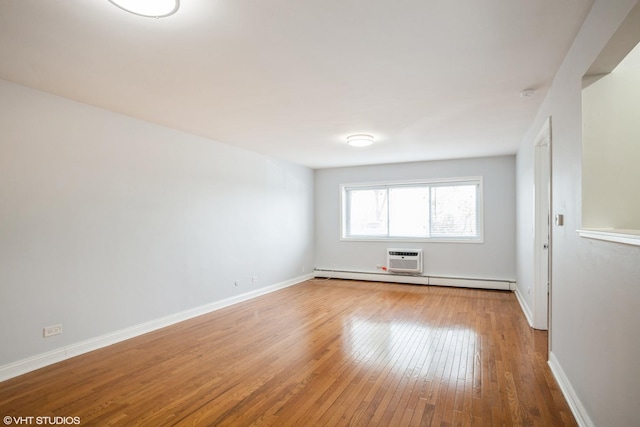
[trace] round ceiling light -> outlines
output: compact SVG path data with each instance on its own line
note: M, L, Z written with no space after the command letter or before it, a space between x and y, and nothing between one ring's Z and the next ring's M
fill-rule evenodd
M374 137L372 135L364 134L354 134L356 135L351 135L347 137L347 143L352 146L357 147L363 147L371 145L374 141Z
M178 10L180 6L180 0L107 0L111 3L121 9L136 15L145 17L160 18L169 16L175 14Z

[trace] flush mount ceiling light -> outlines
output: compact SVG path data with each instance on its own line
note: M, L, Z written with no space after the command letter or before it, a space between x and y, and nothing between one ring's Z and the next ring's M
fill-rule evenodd
M357 147L363 147L371 145L374 141L374 137L372 135L364 134L354 134L356 135L351 135L347 137L347 143L352 146Z
M178 10L180 6L180 0L107 0L111 3L121 9L136 15L145 17L160 18L169 16L175 14Z
M523 99L525 99L530 98L534 96L536 92L534 89L526 89L520 93L520 97Z

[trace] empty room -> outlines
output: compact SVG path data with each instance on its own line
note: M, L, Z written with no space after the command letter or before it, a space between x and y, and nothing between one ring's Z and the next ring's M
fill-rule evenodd
M335 1L161 0L3 0L0 4L0 412L4 425L391 426L536 426L631 427L640 425L637 392L640 388L640 76L640 3L636 0Z

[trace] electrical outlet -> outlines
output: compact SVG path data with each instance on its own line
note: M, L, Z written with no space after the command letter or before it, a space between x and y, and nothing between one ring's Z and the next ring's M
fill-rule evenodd
M302 266L301 271L303 274L305 271L305 266Z
M258 276L252 276L252 283L257 283L258 281Z
M49 337L55 335L61 334L62 332L62 324L56 324L58 325L54 325L43 328L43 337Z
M239 280L235 280L235 286L239 286L240 282Z

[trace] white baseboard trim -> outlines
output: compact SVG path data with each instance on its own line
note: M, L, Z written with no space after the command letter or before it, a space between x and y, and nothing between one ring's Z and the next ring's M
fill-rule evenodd
M461 278L430 276L418 276L384 273L345 271L317 269L314 271L315 277L320 277L355 280L372 281L412 284L442 286L462 287L471 288L503 290L511 290L513 282L504 280Z
M582 404L553 352L550 352L548 364L575 418L580 427L595 427L595 425L588 415L587 411Z
M517 286L514 292L521 309L525 316L530 327L533 328L533 318L532 313L521 294Z
M79 355L95 350L147 333L202 315L294 285L313 278L313 274L308 274L229 298L200 306L137 325L93 338L14 362L0 367L0 382Z

